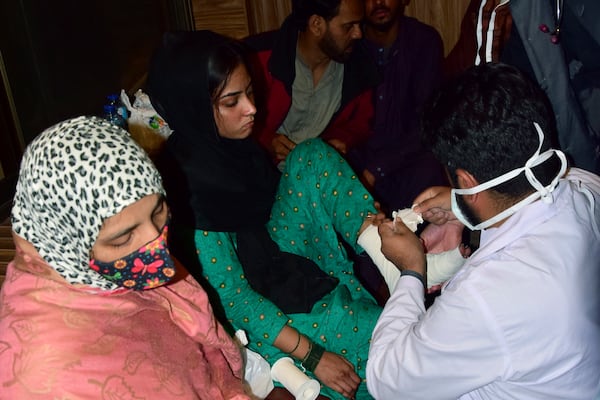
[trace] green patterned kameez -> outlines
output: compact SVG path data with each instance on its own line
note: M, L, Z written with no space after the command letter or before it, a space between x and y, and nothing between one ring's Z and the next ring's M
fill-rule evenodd
M374 212L373 199L343 158L332 148L318 138L299 144L288 156L275 199L268 228L274 241L285 251L308 257L314 261L327 273L340 279L339 285L330 293L317 302L309 314L285 314L275 305L252 289L244 277L244 272L237 258L235 233L212 232L197 230L195 236L197 253L203 268L203 274L219 295L227 317L235 329L245 329L250 342L248 347L261 354L271 363L286 355L272 345L283 326L288 324L332 352L342 355L355 365L357 373L364 380L366 364L371 334L381 309L373 298L362 286L353 272L353 265L338 238L342 238L359 253L361 248L356 244L357 233L368 211ZM360 387L356 398L369 398L364 381ZM334 398L342 398L339 394L327 388L322 388L322 394ZM244 218L244 210L238 210L239 218Z

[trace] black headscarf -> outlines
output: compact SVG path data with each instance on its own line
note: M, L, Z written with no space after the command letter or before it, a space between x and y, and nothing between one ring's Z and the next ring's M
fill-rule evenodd
M328 276L318 266L308 259L280 251L269 235L265 227L269 217L280 175L266 154L252 137L245 139L229 139L221 137L217 132L208 80L208 61L214 53L233 49L236 54L246 54L242 44L209 31L165 33L162 45L153 58L147 82L147 91L153 105L173 131L157 164L163 176L174 224L205 230L236 233L238 256L250 285L258 292L270 299L285 312L309 312L313 304L337 284L337 280ZM245 61L247 67L251 64Z
M208 85L208 58L211 53L219 50L226 43L232 46L242 46L236 42L210 31L165 33L161 47L155 54L149 73L147 89L153 105L174 131L167 141L165 156L159 162L169 181L167 192L172 204L174 220L180 224L206 230L231 232L266 224L280 176L253 138L237 140L223 138L217 134L213 113L213 107Z

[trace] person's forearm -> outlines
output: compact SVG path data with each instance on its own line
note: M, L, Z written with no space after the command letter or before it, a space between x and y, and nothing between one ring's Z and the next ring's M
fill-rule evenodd
M413 366L405 365L411 361L402 356L411 332L410 327L425 313L424 294L421 282L408 276L399 281L397 286L380 316L373 333L369 354L367 369L367 384L369 388L369 392L377 398L394 398L398 391L398 387L402 385L398 380L398 371L403 370L410 371Z
M280 332L274 342L274 346L298 360L302 361L310 350L310 339L297 330L291 327L286 325Z
M401 274L400 270L390 261L385 257L381 251L381 241L376 226L372 225L364 230L359 237L357 243L365 250L379 270L387 285L391 294L394 290ZM427 288L440 284L452 277L457 270L464 264L465 260L460 253L457 247L453 250L436 254L426 254L427 262L427 271L426 276Z
M393 291L400 276L400 271L392 262L385 258L385 257L381 251L381 240L375 225L370 225L359 235L357 242L366 252L372 260L379 270L384 280L388 287L390 293Z
M458 398L462 395L492 382L507 372L507 348L495 316L489 314L488 304L483 300L481 291L462 280L459 284L448 287L426 312L422 287L417 279L402 276L387 302L373 331L367 366L367 383L370 393L376 398L387 399L400 397L404 399L443 398Z

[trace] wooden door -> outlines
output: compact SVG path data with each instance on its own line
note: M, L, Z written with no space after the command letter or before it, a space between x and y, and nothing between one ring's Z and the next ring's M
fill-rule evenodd
M279 27L284 19L291 11L291 0L191 0L193 12L194 28L198 30L207 29L236 38L242 38L248 35L275 29ZM452 49L459 36L461 22L470 0L412 0L406 8L406 14L436 28L443 38L445 55Z
M14 112L14 106L1 52L0 53L0 156L0 223L6 219L9 213L18 173L20 158L23 147L23 141L17 127L16 116Z
M250 33L249 28L247 7L246 6L246 0L192 0L193 18L196 30L211 30L235 38L242 38L246 36Z

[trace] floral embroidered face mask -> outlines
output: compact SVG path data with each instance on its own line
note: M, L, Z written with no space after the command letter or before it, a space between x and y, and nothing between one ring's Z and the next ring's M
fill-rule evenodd
M90 267L105 278L122 287L135 290L145 290L164 285L174 277L176 269L167 246L168 223L163 227L160 235L155 239L149 242L136 251L113 262L103 262L93 259L90 260Z

